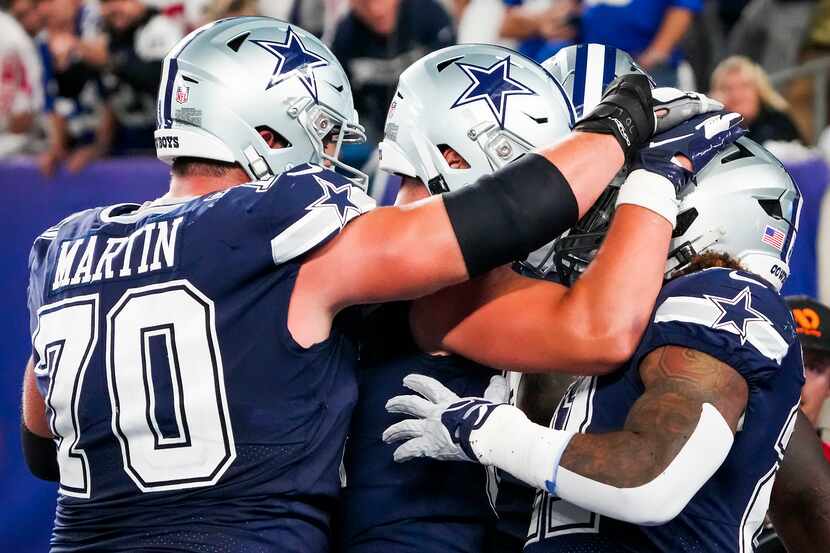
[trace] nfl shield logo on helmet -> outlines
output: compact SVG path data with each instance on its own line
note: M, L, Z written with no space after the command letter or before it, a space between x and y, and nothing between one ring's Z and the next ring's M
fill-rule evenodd
M176 90L176 101L181 104L185 104L188 100L189 92L189 87L185 86L179 85Z

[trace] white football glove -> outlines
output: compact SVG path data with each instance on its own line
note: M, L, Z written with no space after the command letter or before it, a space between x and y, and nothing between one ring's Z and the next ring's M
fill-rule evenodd
M404 378L403 385L420 395L403 395L394 397L386 403L386 410L391 413L404 413L418 418L404 420L392 425L383 432L383 441L387 443L406 441L394 451L394 461L401 462L420 457L427 457L442 460L480 461L480 457L475 451L471 434L482 426L497 407L504 405L509 393L507 382L501 375L492 376L483 398L460 398L436 379L418 374L410 374Z
M697 115L725 109L723 104L701 93L686 91L668 87L660 87L652 90L653 106L655 117L655 129L654 134L662 133Z

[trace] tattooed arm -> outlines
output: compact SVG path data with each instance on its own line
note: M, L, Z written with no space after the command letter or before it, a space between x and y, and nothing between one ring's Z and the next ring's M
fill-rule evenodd
M769 513L777 532L790 553L805 553L815 551L816 544L830 543L830 466L824 456L820 442L814 428L804 414L799 412L796 424L773 488Z
M680 346L664 346L653 351L640 363L640 374L646 391L636 402L629 413L622 431L600 434L577 434L571 439L560 461L560 467L587 478L617 487L637 487L652 481L666 470L689 439L698 424L704 402L713 405L727 423L733 434L747 403L748 389L746 382L733 368L706 354Z
M460 398L435 379L415 373L404 378L404 386L420 394L393 397L386 405L388 412L405 413L419 418L399 421L386 429L382 437L387 443L405 441L392 455L399 462L423 456L444 460L470 460L502 469L532 487L543 489L583 509L638 525L661 525L676 517L725 460L732 446L735 430L748 401L748 384L736 370L710 355L684 347L669 345L656 348L641 361L639 371L645 390L632 407L622 430L600 434L575 434L571 431L552 429L532 422L520 409L487 398L503 397L504 379L494 377L483 398Z
M738 421L745 408L748 396L748 384L734 369L711 356L691 349L672 345L657 348L644 358L639 368L645 391L633 406L621 431L598 434L576 434L535 424L518 408L487 399L500 396L496 377L483 398L460 398L435 379L415 374L404 377L404 385L421 395L393 397L385 406L389 412L405 413L419 417L395 423L382 434L386 443L406 440L392 455L399 463L419 456L447 460L471 460L502 469L531 486L545 490L583 509L635 524L646 525L663 524L676 516L720 466L730 451Z

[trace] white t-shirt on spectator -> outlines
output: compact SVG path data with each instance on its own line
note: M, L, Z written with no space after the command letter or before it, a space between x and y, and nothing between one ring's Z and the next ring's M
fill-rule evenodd
M42 68L34 43L17 21L6 13L0 11L0 35L3 39L0 43L0 158L15 154L23 149L30 137L25 134L13 134L7 131L11 116L29 113L38 113L43 109L44 96L42 86Z

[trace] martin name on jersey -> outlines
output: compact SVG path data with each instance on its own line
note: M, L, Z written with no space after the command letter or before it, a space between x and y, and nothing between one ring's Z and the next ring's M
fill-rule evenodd
M579 432L600 433L621 430L632 406L645 389L639 375L640 362L651 350L673 344L704 352L735 368L747 381L749 390L747 407L726 460L675 519L660 526L638 526L590 513L547 493L537 492L525 553L580 551L587 553L638 552L750 553L755 549L755 541L762 528L775 476L793 428L804 377L800 351L790 313L779 294L756 276L745 272L719 268L712 268L678 278L665 285L658 298L652 320L633 358L620 370L610 375L578 378L559 403L551 427Z
M340 487L338 470L349 419L356 399L355 348L336 323L329 338L307 349L296 344L287 329L287 310L302 256L338 234L350 220L374 207L374 201L344 177L317 165L302 165L270 181L247 184L195 198L118 205L79 212L44 233L35 242L30 258L29 302L36 380L47 407L47 417L56 441L61 480L51 551L153 551L157 550L300 551L327 549L329 518Z

